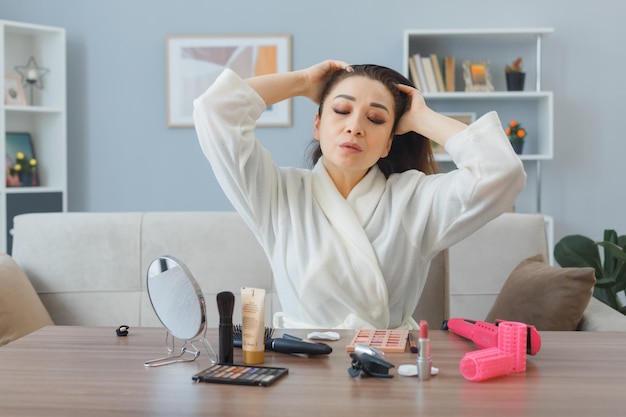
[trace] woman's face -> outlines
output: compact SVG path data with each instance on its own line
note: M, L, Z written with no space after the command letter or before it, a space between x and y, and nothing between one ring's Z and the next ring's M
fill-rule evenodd
M381 82L362 76L351 76L337 83L327 96L322 108L321 117L317 113L314 128L315 139L320 141L320 145L324 159L324 165L331 176L335 173L364 175L380 158L387 156L391 147L394 121L394 100L392 94Z

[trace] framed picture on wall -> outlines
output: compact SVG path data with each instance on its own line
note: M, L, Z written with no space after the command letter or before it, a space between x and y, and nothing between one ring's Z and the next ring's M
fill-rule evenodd
M275 35L214 35L180 36L174 35L166 37L166 69L167 125L171 127L192 127L193 100L201 95L215 80L224 69L229 68L244 78L259 75L291 71L291 36L287 34ZM269 106L257 122L257 126L291 126L291 99Z
M4 82L4 101L6 105L27 105L25 94L22 86L20 77L17 75L7 74L9 75L5 75Z

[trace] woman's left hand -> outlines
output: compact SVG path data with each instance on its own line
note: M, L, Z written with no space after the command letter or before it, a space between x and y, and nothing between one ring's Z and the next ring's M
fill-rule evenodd
M396 128L396 134L399 135L412 131L418 133L444 147L446 140L467 127L467 126L457 120L436 112L428 107L421 92L414 88L406 85L398 84L398 88L409 96L410 104L407 110L401 117Z
M409 101L409 107L401 117L396 128L396 134L401 135L412 131L420 134L419 125L420 116L424 110L428 109L422 94L420 91L410 86L402 84L398 84L397 86L399 90L408 95Z

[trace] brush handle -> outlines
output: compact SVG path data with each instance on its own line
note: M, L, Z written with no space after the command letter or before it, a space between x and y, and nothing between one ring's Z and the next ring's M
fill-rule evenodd
M265 349L281 353L293 354L297 353L315 355L329 354L333 351L329 345L320 343L312 343L281 338L276 339L266 339L265 345ZM233 343L236 348L242 348L242 339L236 337Z
M230 364L234 363L234 354L233 350L234 344L233 332L233 328L232 324L224 324L220 323L219 328L219 354L218 359L219 363L224 364Z
M266 341L266 349L281 353L318 355L329 354L333 351L329 345L320 343L312 343L295 340L280 338L277 339L271 339Z

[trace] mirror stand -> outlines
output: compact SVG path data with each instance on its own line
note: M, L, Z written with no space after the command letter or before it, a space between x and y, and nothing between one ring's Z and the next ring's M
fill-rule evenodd
M213 364L217 363L217 356L211 345L204 336L202 338L191 340L185 340L178 354L174 354L175 350L175 337L168 332L166 332L166 338L165 342L168 352L168 356L143 362L145 367L154 367L166 365L174 363L195 361L201 355L201 350L196 347L195 343L199 343L204 349L206 355Z
M157 316L167 331L165 342L169 356L144 362L145 366L152 367L181 362L192 362L200 355L201 351L196 345L201 346L212 363L217 363L217 356L211 345L206 339L206 314L204 297L200 287L187 267L179 260L171 256L164 255L153 260L148 268L146 285L151 304ZM184 341L179 353L175 353L175 338Z

